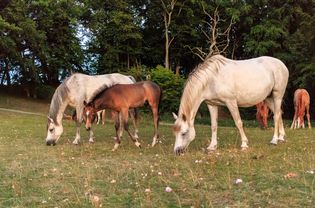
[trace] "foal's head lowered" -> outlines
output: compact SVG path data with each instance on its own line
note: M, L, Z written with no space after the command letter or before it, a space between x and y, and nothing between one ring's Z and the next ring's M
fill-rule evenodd
M85 122L85 126L87 130L90 130L93 122L94 122L94 121L96 117L97 112L96 110L93 102L88 103L87 104L85 100L84 102L83 115Z

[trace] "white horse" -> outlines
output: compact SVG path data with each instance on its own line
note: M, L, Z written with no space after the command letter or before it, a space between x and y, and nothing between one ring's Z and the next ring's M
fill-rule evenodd
M131 84L135 83L135 79L133 77L120 74L116 73L112 74L100 75L91 76L78 73L75 73L66 79L63 83L59 85L54 94L51 101L49 113L48 118L47 130L46 145L55 145L58 140L63 132L62 120L63 114L65 110L68 105L76 109L76 125L77 127L75 141L74 139L73 144L78 144L80 140L80 128L82 121L83 106L84 101L88 101L104 89L116 84ZM89 130L89 142L94 142L93 130ZM136 133L138 131L135 125Z
M173 128L176 138L174 149L175 154L181 154L195 137L194 121L196 114L201 102L205 101L208 106L211 118L211 129L212 131L211 142L207 149L209 151L217 149L217 130L218 106L227 106L241 135L241 148L244 149L248 148L248 140L244 132L242 123L239 112L238 107L247 107L252 106L264 100L265 100L268 106L274 113L274 134L271 143L276 145L278 141L284 141L285 132L283 125L281 107L282 101L288 81L289 72L285 65L280 60L270 57L262 57L237 61L228 59L220 55L216 55L207 59L192 72L187 81L182 96L178 116L172 113L176 121Z
M103 126L105 124L106 114L106 110L104 109L105 110L101 110L97 112L97 126L101 121Z

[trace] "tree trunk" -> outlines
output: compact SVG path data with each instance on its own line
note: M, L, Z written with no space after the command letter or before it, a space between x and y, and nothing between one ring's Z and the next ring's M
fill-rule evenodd
M11 80L9 72L9 64L8 60L5 60L5 66L6 64L5 69L5 71L7 82L8 87L10 84L11 86Z
M127 55L127 68L130 69L130 56L128 52Z
M164 17L165 19L165 62L164 60L165 64L165 68L168 69L169 69L169 40L168 29L167 20L167 16L166 13Z
M177 64L175 69L175 73L177 77L178 76L180 75L180 66L181 65Z

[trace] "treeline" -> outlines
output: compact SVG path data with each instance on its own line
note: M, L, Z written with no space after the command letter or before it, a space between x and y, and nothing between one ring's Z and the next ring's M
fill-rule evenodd
M2 0L0 4L0 85L27 85L31 86L48 85L55 86L66 76L73 72L81 72L90 74L119 72L136 74L139 78L144 78L142 74L150 75L157 65L161 65L175 74L186 77L195 66L208 56L216 53L220 53L230 58L237 59L243 59L266 55L276 57L284 61L290 71L290 79L288 87L289 95L285 98L291 102L292 91L298 87L304 87L312 93L315 87L315 0L245 0L213 0L108 0Z

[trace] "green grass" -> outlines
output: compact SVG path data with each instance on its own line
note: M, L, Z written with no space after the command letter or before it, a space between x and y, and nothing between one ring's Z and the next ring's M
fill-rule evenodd
M147 121L143 118L140 125L140 136L143 148L139 149L132 143L125 133L120 147L117 152L112 152L114 130L113 123L108 123L104 126L95 126L96 144L88 144L87 133L82 127L82 143L77 146L71 145L75 131L74 123L70 121L63 121L65 131L59 143L53 147L45 146L46 128L46 116L27 115L9 112L0 111L0 207L96 207L100 206L105 207L284 207L315 207L315 175L306 172L315 169L315 129L293 130L286 128L287 142L274 146L268 144L273 134L272 129L264 131L252 126L245 129L250 143L250 149L244 152L240 150L240 137L235 127L219 127L219 146L217 151L211 154L206 154L201 150L209 144L210 127L206 125L196 125L197 138L190 145L188 151L182 156L176 157L173 153L174 138L169 125L161 125L160 130L162 143L153 148L147 146L151 143L153 130L151 120ZM283 177L288 173L295 173L297 177L289 178ZM39 105L31 101L27 101L30 108ZM236 185L235 180L241 178L243 183ZM174 190L169 193L164 190L168 186ZM99 204L95 203L94 196L100 197ZM43 107L43 114L47 110ZM150 189L149 194L144 191Z

